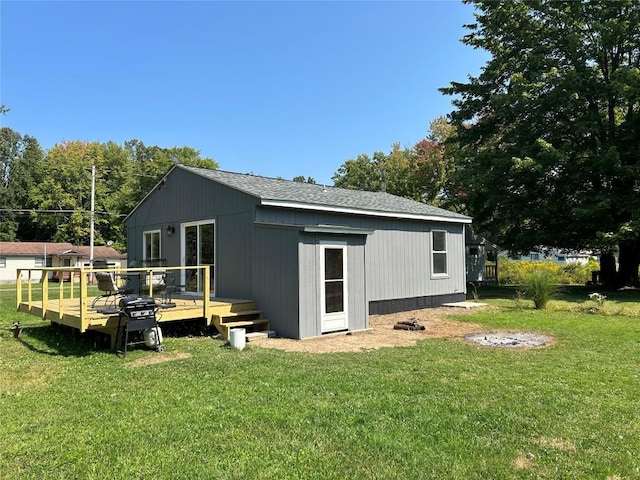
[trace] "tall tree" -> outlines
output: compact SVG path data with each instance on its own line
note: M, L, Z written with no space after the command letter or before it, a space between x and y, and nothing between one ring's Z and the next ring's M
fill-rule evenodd
M74 141L57 144L47 152L46 162L40 163L35 171L35 181L29 192L30 201L33 208L32 220L38 227L37 240L67 241L76 244L88 244L90 229L89 217L91 198L91 166L103 164L103 149L99 142L88 142Z
M28 217L24 211L28 192L33 182L32 170L35 164L42 161L43 153L37 140L27 135L23 136L11 129L5 127L0 129L0 241L14 241L19 239L22 231L29 228L30 224Z
M456 96L451 119L457 128L455 140L460 147L460 157L456 165L457 175L465 189L465 203L480 229L492 233L502 246L515 251L527 250L542 245L564 248L601 248L606 255L615 244L619 251L618 283L637 283L640 260L640 3L629 0L610 2L593 1L571 2L544 0L515 0L510 2L466 1L476 6L476 23L466 26L471 32L462 39L466 45L487 50L491 57L478 77L470 77L467 83L453 82L441 91Z
M366 154L361 154L355 159L347 160L333 176L334 184L339 187L373 191L383 191L422 202L452 208L456 203L449 199L452 190L449 186L449 179L453 166L452 157L445 148L445 142L453 133L453 128L443 116L431 121L429 135L409 148L401 148L400 143L393 143L390 153L374 152L373 158Z
M17 132L9 128L4 127L0 129L0 209L0 240L9 241L15 240L18 225L16 219L16 212L12 210L16 209L16 203L14 195L15 191L12 187L12 181L11 172L15 163L19 159L22 154L22 136ZM4 106L0 106L0 112L3 107Z

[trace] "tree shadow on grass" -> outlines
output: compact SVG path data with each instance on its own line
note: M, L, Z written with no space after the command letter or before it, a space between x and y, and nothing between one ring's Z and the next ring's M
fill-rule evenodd
M52 324L45 326L30 326L24 327L18 339L27 349L37 353L54 356L68 356L80 357L87 356L98 352L102 352L110 350L110 339L108 335L94 331L89 331L82 334L76 329L61 325Z
M18 340L28 349L34 352L54 356L72 356L79 357L88 356L100 352L112 352L110 336L104 333L92 330L82 333L74 328L54 323L50 325L24 326ZM160 325L164 338L177 337L196 337L209 336L214 337L217 333L216 327L204 325L204 320L183 321L169 322ZM128 348L129 352L136 348L136 343L140 344L142 340L142 332L131 332L131 344Z

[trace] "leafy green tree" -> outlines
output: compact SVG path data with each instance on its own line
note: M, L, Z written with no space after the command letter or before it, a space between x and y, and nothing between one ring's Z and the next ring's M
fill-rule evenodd
M21 155L22 145L22 138L20 134L9 128L4 127L0 129L0 205L2 209L0 212L0 240L7 241L14 241L17 229L16 212L12 211L16 206L11 180L11 171L15 163Z
M291 181L303 183L316 184L316 182L314 178L309 176L310 177L299 176L295 176Z
M22 146L21 154L12 166L10 174L12 195L15 208L23 210L30 207L31 203L29 192L36 181L33 173L37 170L37 166L44 162L44 152L39 143L35 138L25 134L22 138ZM17 215L17 223L18 227L16 240L21 240L27 238L32 238L34 231L34 226L26 212L22 211Z
M42 161L43 153L38 143L33 137L21 135L12 129L4 127L0 129L0 241L15 241L19 239L22 231L31 225L24 210L28 192L33 180L31 172L35 163Z
M335 186L343 188L364 190L371 191L381 191L381 174L378 167L368 154L360 154L354 159L349 159L342 165L339 168L332 178Z
M74 141L57 144L47 152L46 162L39 163L35 172L35 181L29 192L32 208L33 206L32 220L38 227L38 238L56 241L66 241L76 244L88 244L90 226L89 219L91 192L91 167L95 164L101 165L104 157L101 143Z
M365 154L361 154L355 159L347 160L333 176L334 184L339 187L373 191L383 191L422 202L450 208L455 205L450 177L454 163L445 142L453 133L453 128L444 117L439 117L430 123L430 132L428 137L418 142L410 148L401 148L400 143L393 143L390 153L375 152L372 158Z
M455 141L459 147L456 175L464 190L464 203L481 231L490 232L499 244L513 251L526 251L540 245L563 248L600 248L605 252L616 244L619 251L618 284L637 283L640 260L640 3L629 0L610 2L591 1L563 2L544 0L518 0L504 2L474 1L477 22L467 26L471 32L462 39L465 45L486 50L491 56L478 77L470 77L466 83L454 82L442 91L455 97L451 118L456 127Z

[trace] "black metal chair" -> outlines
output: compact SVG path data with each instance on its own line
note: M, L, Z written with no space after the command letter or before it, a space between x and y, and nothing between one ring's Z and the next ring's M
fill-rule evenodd
M185 268L185 279L184 283L179 283L180 276L175 275L182 270L173 271L165 276L165 300L169 305L176 306L172 301L173 295L183 293L190 284L195 273L194 269L189 269ZM196 303L195 297L191 296L191 298L194 304Z
M116 299L131 292L126 286L126 284L122 286L118 286L115 274L108 272L95 272L95 276L97 281L97 286L100 291L105 293L98 296L93 300L91 308L103 314L114 314L119 312L119 308L116 307ZM96 308L96 304L102 299L104 299L104 306Z

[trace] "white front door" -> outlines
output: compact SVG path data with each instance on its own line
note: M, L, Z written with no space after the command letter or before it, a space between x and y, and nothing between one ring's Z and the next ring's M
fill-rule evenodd
M321 300L321 329L322 333L344 330L348 328L347 299L347 245L322 244L320 250Z

